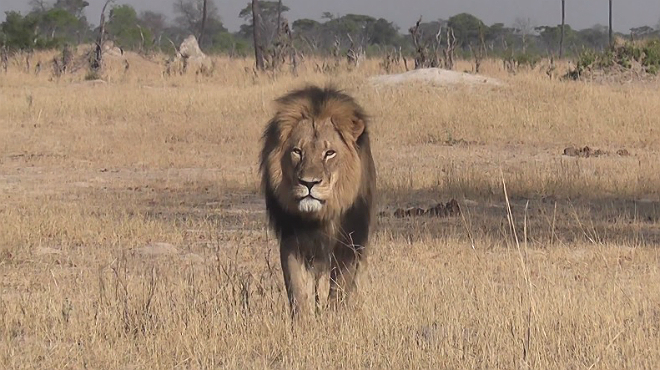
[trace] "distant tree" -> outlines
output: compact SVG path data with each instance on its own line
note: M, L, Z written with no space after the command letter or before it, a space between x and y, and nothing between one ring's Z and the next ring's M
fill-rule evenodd
M262 45L265 47L272 44L277 35L277 25L279 1L259 1L259 7L261 14L262 27L259 31ZM246 22L240 26L239 35L246 39L252 38L253 34L252 4L248 3L246 7L239 12L239 17L243 19ZM290 10L286 5L282 4L281 7L281 13L284 13ZM282 14L282 20L286 19Z
M207 51L212 52L221 52L226 53L232 56L238 56L247 57L251 52L250 44L249 42L234 35L228 32L221 32L210 35L206 38L211 46Z
M174 21L181 27L185 29L191 34L198 35L202 23L204 12L204 0L176 0L174 3L174 11L177 16ZM217 7L213 1L209 1L207 4L206 14L207 12L207 18L219 18Z
M440 35L438 36L441 37L440 42L445 42L441 40L443 40L444 34L443 30L446 30L449 21L442 19L426 22L421 22L417 31L420 35L420 42L425 45L432 45L437 43L436 35Z
M47 1L45 0L29 0L29 4L31 8L31 12L44 12L50 7Z
M375 18L367 15L357 14L346 14L346 15L328 22L329 24L337 20L339 24L346 32L351 34L355 37L362 37L366 43L371 39L374 24L377 22Z
M293 22L292 29L295 36L303 45L315 52L321 50L330 50L338 39L341 45L349 46L349 37L360 46L377 45L381 47L390 46L397 46L404 43L403 38L399 33L397 26L383 18L377 19L366 15L350 14L340 17L335 17L328 13L323 17L326 21L322 23L311 19L300 19Z
M163 36L168 28L166 17L161 13L150 11L143 11L138 18L138 24L144 29L149 30L152 36L151 43L158 48L162 47L161 40Z
M507 27L502 23L495 23L489 27L485 32L485 41L488 48L492 50L497 54L502 55L514 42L514 34L515 30L513 28Z
M608 15L609 13L608 28L608 43L610 47L612 47L614 42L613 37L613 1L609 0L609 8Z
M0 32L2 36L0 43L8 49L12 51L19 50L30 50L49 46L46 41L40 38L37 33L38 18L33 15L22 16L19 12L11 11L7 11L5 21L0 26Z
M522 52L525 53L527 48L528 40L529 42L529 37L533 32L535 27L533 21L529 18L516 17L514 21L513 26L517 34L521 37L522 45Z
M368 33L371 35L370 40L370 44L377 44L382 46L389 45L393 45L397 43L399 34L398 29L393 22L388 21L382 18L380 18L370 26Z
M57 0L53 6L42 0L30 0L31 10L29 14L37 19L37 31L39 36L51 43L56 44L67 42L71 43L75 42L79 43L88 38L90 29L89 24L83 12L85 8L89 5L86 1L78 0Z
M559 58L563 58L563 51L565 36L565 0L561 0L561 28L561 32L559 44Z
M143 11L139 16L139 22L142 26L147 28L151 30L154 35L160 35L168 27L166 18L164 14L151 11Z
M302 44L311 50L312 52L316 52L318 50L321 39L321 35L323 31L321 23L315 20L309 19L298 19L292 23L292 31L297 39L301 40Z
M479 44L481 34L486 34L488 27L478 18L468 13L461 13L449 18L448 21L448 26L452 28L459 46L464 49L471 45Z
M292 30L295 32L308 32L313 31L317 29L321 26L321 23L315 20L309 19L303 18L305 19L299 19L293 22L292 25Z
M204 17L204 0L176 0L174 4L174 10L177 15L175 19L176 25L186 34L182 37L192 34L199 37ZM206 20L204 26L204 33L206 36L200 40L200 46L204 49L214 49L215 47L212 40L218 39L218 34L228 33L221 20L219 14L218 9L214 1L208 0L206 7Z
M110 38L119 46L125 49L138 50L143 50L151 46L153 38L150 30L140 26L137 13L133 7L129 5L117 5L111 9L109 18L106 27L107 32Z
M80 41L83 34L88 31L88 26L85 20L78 19L75 15L61 8L52 8L40 14L38 18L39 20L39 29L44 38L49 40L70 41Z
M263 25L263 20L261 14L259 0L252 0L251 5L251 9L253 29L253 44L255 53L256 67L258 70L263 71L265 67L264 60L263 49L263 45L261 39L261 29ZM281 7L278 3L278 20L281 15Z
M327 11L322 13L321 18L327 20L331 20L335 18L335 17L331 12L327 12Z
M513 33L513 29L505 27L504 23L496 23L487 28L485 35L486 42L496 42L501 43L505 38Z
M322 42L328 50L338 38L342 45L348 45L349 41L349 37L360 46L367 46L372 42L373 36L373 27L378 20L370 16L358 14L347 14L341 17L335 17L323 23Z
M61 9L65 10L79 19L84 17L84 9L89 6L89 2L82 0L56 0L55 5L54 3L54 8Z
M536 27L535 30L539 32L539 38L543 45L548 51L552 52L559 51L560 46L562 39L562 25L558 25L556 26L544 26ZM566 24L563 28L564 30L564 42L571 44L571 43L575 43L577 34L570 26Z
M630 29L631 33L636 37L642 38L646 37L650 35L655 31L652 27L648 26L641 26L639 27L634 27Z
M597 50L601 51L607 46L608 42L608 27L604 25L597 24L592 27L578 31L577 32L577 38L581 44L588 48Z

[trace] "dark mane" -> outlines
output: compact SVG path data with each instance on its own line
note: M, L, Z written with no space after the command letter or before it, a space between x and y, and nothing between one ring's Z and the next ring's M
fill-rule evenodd
M260 158L260 169L268 216L271 225L278 235L289 233L298 228L308 228L313 229L321 227L318 222L304 219L298 215L288 213L279 203L272 189L266 167L270 153L279 148L281 144L281 131L284 120L295 120L307 116L317 117L323 114L332 113L336 111L363 120L365 124L365 129L356 142L359 155L362 165L361 189L354 205L343 218L348 217L351 212L357 212L369 222L363 226L369 228L375 183L375 168L371 153L367 124L368 116L354 98L332 86L320 87L310 85L292 91L280 97L275 100L277 111L268 123L262 137L263 146Z
M331 86L325 87L307 86L288 93L275 100L276 112L267 124L262 137L263 146L260 155L260 170L268 220L280 240L280 254L290 305L294 306L294 298L300 291L299 281L287 273L292 261L310 266L330 276L331 285L329 299L339 299L355 288L356 274L349 272L365 269L367 249L373 216L376 174L367 127L368 116L359 104L349 95ZM308 217L290 210L281 198L283 193L290 189L280 187L285 176L282 161L290 149L284 147L288 138L302 120L309 119L331 119L343 142L350 141L345 150L352 152L342 164L348 176L341 176L342 180L353 186L351 191L344 194L339 191L348 187L337 186L335 197L343 198L341 206L337 205L334 212L330 211L328 217L320 218Z
M330 85L323 88L313 85L309 85L302 88L292 91L287 94L276 99L275 102L280 106L290 106L303 101L307 101L309 109L311 108L309 113L314 116L319 116L322 112L325 103L332 100L340 102L351 109L357 118L367 122L368 116L356 101L350 96L346 94L341 90Z

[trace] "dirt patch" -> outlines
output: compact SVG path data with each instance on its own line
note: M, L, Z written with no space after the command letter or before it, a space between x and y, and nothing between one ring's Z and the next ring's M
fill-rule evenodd
M40 255L38 256L47 255L59 255L63 252L61 250L49 247L39 247L34 251L35 255Z
M398 74L382 75L371 77L370 80L374 85L395 85L403 83L419 82L431 85L441 86L462 85L475 86L482 85L501 86L505 84L497 79L476 74L472 74L436 68L423 68Z
M599 149L593 149L587 146L581 148L577 148L572 146L564 149L563 155L583 158L596 157L611 155L611 153L607 151ZM616 155L624 157L626 156L630 156L630 153L625 149L620 149L615 152Z
M162 242L157 242L148 245L144 247L136 249L136 253L143 255L149 255L153 256L162 255L175 255L179 253L179 252L175 246L171 244Z
M193 264L201 264L205 262L204 258L198 254L194 253L189 253L181 257L186 262Z
M406 208L407 209L400 208L396 209L392 214L393 217L400 218L421 216L436 217L451 217L460 215L461 211L458 202L454 198L444 204L438 203L427 208L416 207ZM386 212L381 212L380 216L389 216L390 214Z
M455 146L460 147L467 147L479 145L482 146L486 144L482 141L470 140L466 140L461 138L457 139L453 138L443 139L437 137L437 136L429 134L425 142L426 144L447 146L451 147Z

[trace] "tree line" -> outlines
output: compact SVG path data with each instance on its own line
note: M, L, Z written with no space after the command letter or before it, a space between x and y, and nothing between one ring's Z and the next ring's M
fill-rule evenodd
M403 30L391 21L362 14L337 15L326 12L321 15L320 20L298 19L290 23L286 14L291 9L280 1L259 1L260 16L259 43L267 47L276 44L285 31L292 47L305 54L329 55L338 48L358 47L368 55L384 55L393 51L410 55L416 52L420 45L446 45L449 40L455 43L455 51L458 57L468 57L477 51L489 56L510 57L515 55L538 56L558 56L562 32L562 25L537 25L527 19L518 19L510 26L500 23L488 25L472 14L462 13L447 18L420 20L417 25ZM212 54L220 53L235 56L253 55L254 33L252 6L249 2L237 15L244 21L237 32L229 32L222 22L218 8L213 0L173 0L175 18L171 22L161 13L150 11L137 12L130 4L111 4L105 25L106 38L123 49L146 53L157 51L169 53L189 34L197 36L202 51ZM94 42L99 31L98 27L93 27L84 13L90 2L85 0L30 0L30 11L25 14L7 10L5 21L0 24L0 46L7 51L46 49ZM577 55L585 49L601 51L608 47L608 27L599 25L578 30L566 24L563 30L563 56ZM630 34L618 34L623 37L643 38L660 37L660 28L644 25L630 30Z

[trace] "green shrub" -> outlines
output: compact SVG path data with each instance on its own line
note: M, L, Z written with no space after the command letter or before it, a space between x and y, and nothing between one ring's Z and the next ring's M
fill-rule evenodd
M660 40L654 40L647 43L643 49L644 59L641 64L646 68L647 73L656 74L660 68Z
M513 58L516 63L521 66L526 65L530 67L530 68L534 68L536 65L540 60L540 59L539 55L528 53L519 53Z

